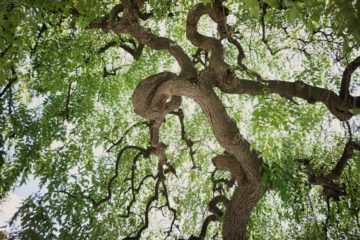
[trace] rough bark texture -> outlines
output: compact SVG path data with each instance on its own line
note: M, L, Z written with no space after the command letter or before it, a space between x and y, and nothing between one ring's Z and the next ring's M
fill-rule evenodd
M264 194L265 190L257 187L250 184L245 184L247 185L238 186L233 195L228 207L224 218L222 234L224 240L230 240L245 239L246 235L246 227L252 210Z

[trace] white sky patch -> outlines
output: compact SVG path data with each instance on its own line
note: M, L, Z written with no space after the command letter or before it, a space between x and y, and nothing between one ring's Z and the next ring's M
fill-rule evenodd
M191 116L195 113L196 109L197 105L198 106L196 102L187 98L183 98L183 102L182 106L184 109L185 115L187 116Z
M99 157L105 154L105 151L103 147L101 146L93 146L93 149L92 149L94 157Z
M15 188L12 193L13 193L20 197L25 199L26 198L39 190L39 180L37 179L32 175L30 175L30 176L26 182L26 183L20 186Z
M72 176L70 175L75 175L75 176L79 174L79 167L77 166L72 167L69 171L69 175Z
M30 102L27 106L28 109L33 110L41 108L41 107L43 104L46 98L46 96L36 96L32 98Z
M6 226L11 218L22 204L23 200L24 200L29 196L40 190L39 187L39 182L34 176L30 176L26 184L16 188L10 193L8 195L5 199L0 202L0 230L3 230L10 231L10 230L9 226ZM45 189L44 188L41 192L45 191Z
M227 16L227 24L229 24L231 26L235 25L237 21L237 17L233 14L229 14L231 15Z
M0 227L2 227L6 226L8 222L21 205L23 199L17 195L13 193L10 193L6 199L0 204Z
M51 150L55 150L64 146L64 143L63 142L58 140L54 140L51 144L50 146Z
M331 130L337 133L342 134L344 131L344 127L343 127L341 122L339 120L335 119L331 121L330 126L331 126Z
M71 134L69 133L75 128L75 124L68 121L65 121L65 125L67 134Z
M172 64L171 69L171 71L177 73L175 72L180 72L180 70L181 70L179 65L177 61L176 61Z
M200 20L198 25L198 29L199 33L205 35L205 36L214 37L218 34L217 29L217 25L214 21L213 22L209 16L205 15L206 16L202 16Z
M22 204L25 199L37 192L44 193L47 191L46 186L43 186L40 190L39 184L39 180L32 175L30 175L26 183L20 186L15 188L11 193L9 193L7 197L0 201L0 231L4 231L11 232L10 226L7 225L11 219ZM17 222L14 224L17 225Z
M159 30L160 28L159 36L165 37L167 34L166 35L166 30L165 21L161 21L159 24Z

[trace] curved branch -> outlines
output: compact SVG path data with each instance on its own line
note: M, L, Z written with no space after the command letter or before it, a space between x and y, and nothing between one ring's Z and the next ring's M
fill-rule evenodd
M219 221L219 217L218 217L214 214L207 216L204 221L202 225L201 230L199 237L191 235L189 239L187 240L201 240L205 239L206 234L208 226L211 222L215 221Z
M166 201L165 205L173 214L173 218L170 225L170 229L167 232L167 234L165 238L166 240L169 237L172 231L174 224L175 226L175 222L177 219L177 210L175 208L171 207L168 195L168 192L167 187L164 181L162 182L163 188L163 193L165 197Z
M142 155L147 155L147 150L143 148L136 146L126 146L120 150L115 163L115 172L113 176L110 179L107 185L107 196L97 201L94 199L92 199L93 207L96 208L100 206L103 203L111 199L112 195L112 185L116 178L118 177L119 173L119 166L121 158L124 152L131 149L140 151ZM136 156L139 157L140 155Z
M139 122L138 122L134 124L133 124L126 130L125 131L118 141L114 142L113 143L106 151L106 152L110 152L115 146L120 145L129 132L134 128L138 127L138 126L147 124L147 122L143 121Z
M217 204L222 203L226 206L228 206L229 202L227 198L225 196L221 195L215 197L209 202L208 207L210 212L212 212L214 213L206 217L202 225L200 234L198 237L193 235L192 234L188 240L201 240L205 239L206 233L207 233L207 229L210 223L214 221L220 221L220 220L223 215L223 214L219 208L218 209Z
M106 51L110 48L115 46L119 43L116 41L111 41L107 43L102 47L98 50L98 52L99 54L104 53Z
M150 120L161 119L168 113L178 108L181 104L181 97L172 97L171 101L167 102L168 97L170 95L162 97L161 99L154 104L151 104L155 93L157 88L163 83L172 79L177 78L176 74L169 72L164 72L157 74L153 75L141 81L135 89L132 96L132 101L134 108L135 113Z
M240 183L245 181L243 179L245 176L244 172L241 166L234 156L233 156L229 154L221 154L223 155L218 155L212 159L212 161L215 167L220 170L223 171L227 171L231 172L232 176Z
M340 178L341 174L348 162L352 156L355 150L360 151L359 144L356 143L351 141L348 141L345 146L342 154L332 171L326 177L333 180L336 179Z
M196 141L195 142L188 137L186 131L185 132L184 117L184 113L182 109L180 108L179 107L178 111L173 111L169 113L172 114L176 115L179 119L181 130L181 138L185 143L189 150L189 154L193 165L192 168L192 169L196 169L197 167L195 161L195 157L194 157L196 150L193 149L193 146Z
M111 22L103 21L97 23L93 23L88 26L90 28L99 28L105 31L112 31L118 34L129 34L134 37L142 44L146 45L152 49L157 50L167 50L176 60L180 66L182 73L190 79L196 76L196 71L194 67L190 58L178 44L170 39L165 37L160 37L155 35L151 33L151 29L148 29L140 25L139 18L147 18L149 15L140 14L139 7L142 3L141 1L135 2L128 0L122 0L123 11L123 18L119 21L115 21Z
M350 90L349 90L351 78L351 76L356 69L360 67L360 56L359 56L353 60L345 69L343 73L342 78L340 90L339 94L341 98L345 99L347 100L350 95Z
M215 197L209 202L208 206L209 210L209 211L215 214L216 216L221 217L223 216L223 214L221 210L217 207L217 204L222 203L223 203L225 207L228 207L229 201L224 195L220 195Z
M238 52L237 62L239 70L245 71L248 76L250 77L254 77L259 81L263 80L262 76L257 72L248 68L243 62L245 55L243 48L239 42L234 38L230 36L228 37L228 41L232 44L237 48Z
M148 200L145 209L145 221L144 223L137 232L135 236L132 237L130 236L125 237L123 240L136 240L140 239L140 237L143 231L148 228L149 222L149 212L151 208L151 204L155 201L158 200L159 192L159 186L162 181L159 177L155 185L155 192L153 196Z
M157 179L155 178L158 177L151 174L147 175L141 179L141 180L137 188L135 186L135 177L136 163L139 158L142 154L142 152L140 152L134 157L131 171L131 177L125 180L126 181L130 180L131 184L130 188L126 191L124 192L124 196L125 195L131 190L132 197L129 203L126 208L126 213L124 214L122 214L119 216L125 218L129 217L131 213L131 209L136 200L136 193L140 193L139 192L145 181L149 178Z
M179 79L169 80L161 84L158 88L151 101L152 103L150 107L153 108L158 103L163 101L169 96L186 96L192 98L200 105L210 124L216 138L221 145L239 161L247 176L255 182L260 181L260 173L258 167L262 161L254 151L250 150L250 144L243 138L238 129L235 122L230 117L227 113L225 108L221 101L212 89L202 85L195 85L187 81ZM136 105L136 102L132 102Z
M221 37L223 38L227 36L227 28L230 28L230 26L226 25L226 15L227 10L221 5L221 1L215 1L214 5L205 5L201 3L194 6L191 11L189 11L186 22L186 36L191 42L191 43L200 48L211 51L211 55L209 61L209 67L213 70L217 77L220 82L226 81L228 77L233 75L233 72L228 64L224 60L224 50L220 40L212 37L208 37L201 34L197 31L197 26L201 17L206 14L210 16L213 21L217 23L217 29Z
M350 140L346 144L344 148L343 152L341 156L338 160L335 166L329 174L323 175L316 175L316 174L309 160L305 159L299 160L301 162L305 165L307 169L308 179L309 183L316 185L321 185L324 191L324 195L328 198L332 198L335 200L339 200L341 196L346 195L345 189L336 182L340 177L344 169L348 162L352 157L355 150L360 151L360 145Z
M249 80L241 79L237 79L234 84L226 89L225 88L221 88L222 91L227 93L234 94L239 94L262 95L265 93L274 93L278 94L282 97L286 98L290 100L294 97L302 98L310 103L320 102L324 104L334 116L343 121L350 119L354 115L348 110L356 107L353 103L349 102L345 102L342 98L332 91L322 88L310 85L305 83L301 81L291 82L272 80L258 82Z
M136 45L134 41L133 46L134 47L132 47L128 45L124 42L112 41L110 41L98 50L99 55L100 54L105 52L106 51L110 48L116 46L118 46L128 53L131 54L134 59L137 60L139 59L143 50L144 46L144 44L140 44Z

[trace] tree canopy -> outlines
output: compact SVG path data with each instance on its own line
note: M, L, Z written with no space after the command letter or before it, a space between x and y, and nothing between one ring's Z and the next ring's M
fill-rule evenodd
M282 0L59 0L0 0L0 199L4 199L11 190L26 183L30 176L38 179L41 190L26 199L10 222L13 232L9 238L34 239L309 239L358 239L360 235L360 127L359 123L360 95L360 1Z

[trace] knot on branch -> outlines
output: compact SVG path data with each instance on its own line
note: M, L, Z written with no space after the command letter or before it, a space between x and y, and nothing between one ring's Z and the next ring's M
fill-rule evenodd
M234 178L236 178L238 182L241 181L242 183L242 180L245 176L243 169L242 169L239 161L233 156L229 154L221 154L223 155L218 155L213 158L212 161L212 162L216 168L222 171L230 171Z
M221 90L226 91L230 91L230 90L235 88L236 86L237 85L235 72L231 69L229 65L225 63L226 64L218 64L219 67L215 70L216 75L218 83L218 86Z
M135 113L145 118L152 120L161 118L170 112L180 107L181 103L181 97L175 96L170 96L165 94L156 94L157 97L154 97L160 85L169 80L176 78L176 74L169 72L163 72L158 74L153 75L141 81L136 88L133 93L132 97L132 101L134 108Z

